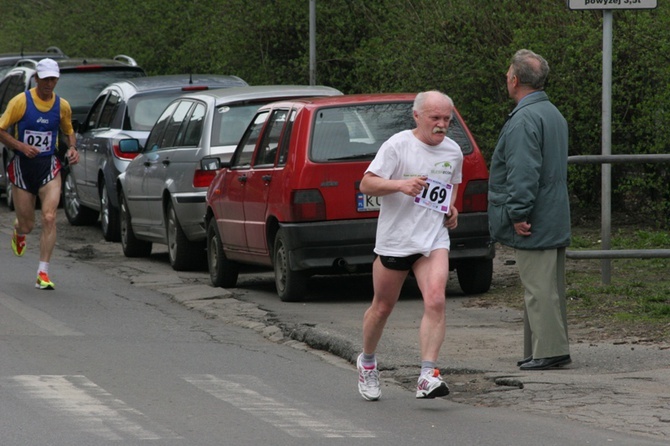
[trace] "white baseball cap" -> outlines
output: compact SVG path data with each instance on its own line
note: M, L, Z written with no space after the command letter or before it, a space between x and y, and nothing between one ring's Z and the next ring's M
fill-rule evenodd
M46 58L39 61L37 65L37 74L40 79L51 77L59 78L59 68L57 63L54 59Z

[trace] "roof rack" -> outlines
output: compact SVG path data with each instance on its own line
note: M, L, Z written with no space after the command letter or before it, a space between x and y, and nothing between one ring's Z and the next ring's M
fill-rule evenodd
M138 66L137 62L131 57L126 55L120 54L113 57L114 60L120 61L126 63L131 66Z

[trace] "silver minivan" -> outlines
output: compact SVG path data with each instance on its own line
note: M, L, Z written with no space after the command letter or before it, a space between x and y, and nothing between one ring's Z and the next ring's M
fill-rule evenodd
M204 216L206 205L205 200L207 189L216 172L207 168L207 160L216 157L223 161L229 160L239 140L260 106L280 100L291 98L342 95L340 91L326 86L250 86L207 91L184 95L170 103L156 122L142 148L137 140L122 141L125 151L137 146L140 152L118 177L117 189L119 197L122 248L126 257L140 257L150 255L153 243L167 244L170 264L176 270L204 268L206 264Z

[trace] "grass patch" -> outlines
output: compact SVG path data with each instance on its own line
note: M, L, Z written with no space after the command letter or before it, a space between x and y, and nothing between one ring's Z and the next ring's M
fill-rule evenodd
M622 339L635 339L656 342L670 342L670 258L648 259L611 259L611 284L602 284L601 259L566 259L566 292L569 323L579 340ZM615 229L611 240L613 249L670 249L670 234L660 231L631 227ZM518 269L514 268L504 278L496 277L498 281L490 291L482 296L482 300L519 309L523 309L523 288L518 277ZM586 249L590 250L601 249L600 229L592 227L573 227L573 235L570 250ZM501 260L513 258L513 251L500 249Z
M659 341L670 341L670 258L655 258L651 259L611 259L611 283L605 286L602 281L600 260L568 260L566 275L568 304L570 315L588 326L597 326L613 335L619 334ZM621 228L614 231L611 241L612 249L670 249L670 236L667 232L632 228ZM569 249L599 249L598 233L586 230L578 230Z

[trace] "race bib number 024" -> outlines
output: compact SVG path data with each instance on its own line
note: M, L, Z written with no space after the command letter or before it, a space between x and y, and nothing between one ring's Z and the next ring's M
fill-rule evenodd
M441 213L448 214L451 200L453 185L434 179L428 178L426 179L427 185L421 194L416 196L414 200L415 204L434 210Z
M24 130L24 142L29 145L33 146L39 149L41 153L47 152L51 149L52 137L52 133L48 131L44 132L42 131Z

